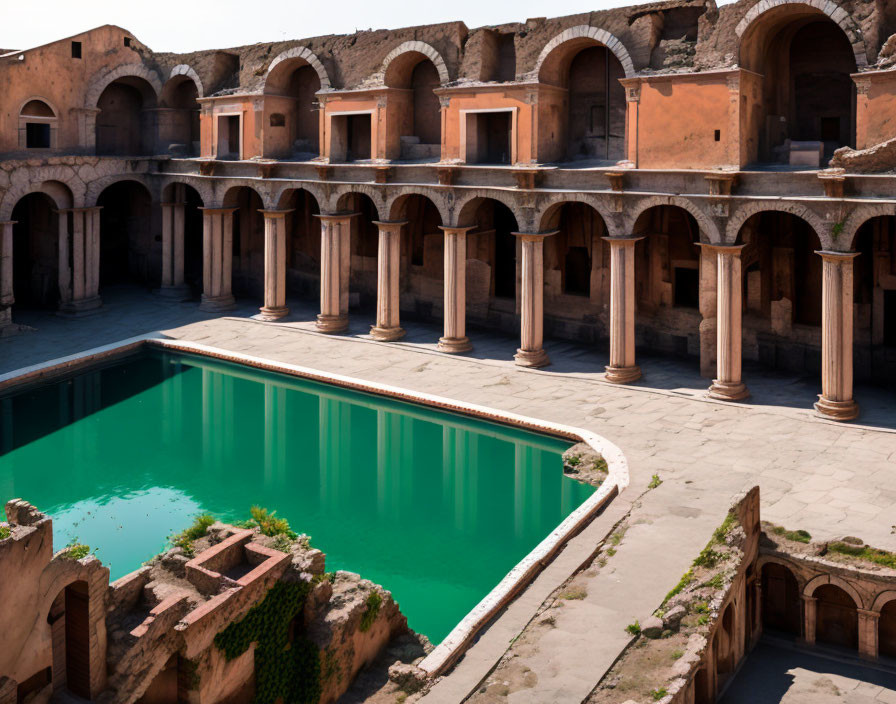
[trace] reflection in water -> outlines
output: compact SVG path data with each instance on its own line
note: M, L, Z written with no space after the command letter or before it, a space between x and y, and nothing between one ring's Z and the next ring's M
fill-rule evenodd
M95 371L0 399L0 500L22 496L54 516L57 548L74 537L97 548L116 579L164 547L168 535L183 528L196 513L206 510L227 521L245 518L254 503L276 511L327 553L328 569L351 569L393 591L412 627L438 642L500 579L593 491L562 476L563 442L530 433L326 385L187 356L149 352Z

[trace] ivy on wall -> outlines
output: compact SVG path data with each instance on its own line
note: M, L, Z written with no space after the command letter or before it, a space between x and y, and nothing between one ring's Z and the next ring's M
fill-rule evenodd
M243 619L230 625L215 637L214 644L225 653L226 660L232 660L245 652L253 642L257 644L254 661L256 680L255 704L275 704L279 698L285 704L317 704L321 694L320 652L313 642L300 633L292 633L292 624L302 613L306 598L311 588L309 583L290 583L278 582L268 593L263 601L250 609Z

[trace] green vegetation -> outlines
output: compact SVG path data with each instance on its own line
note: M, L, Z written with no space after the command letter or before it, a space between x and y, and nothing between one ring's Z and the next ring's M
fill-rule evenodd
M697 602L693 605L692 609L695 613L706 614L710 613L709 605L705 602Z
M720 572L704 582L702 586L707 586L716 589L721 589L724 584L725 577L724 573Z
M705 625L709 622L710 618L710 614L703 614L698 617L697 621L697 625L700 626Z
M684 651L677 649L678 650L674 650L671 654L671 658L674 660L677 660L684 656Z
M653 474L650 482L648 485L648 489L654 489L660 486L664 482L659 478L658 474Z
M631 635L636 637L640 636L641 632L641 628L640 624L637 619L635 622L626 626L625 630Z
M661 687L652 691L651 694L654 701L658 701L662 699L668 695L668 691L665 687Z
M313 704L319 700L321 693L321 666L319 649L299 632L290 640L291 625L295 624L297 630L301 628L302 620L301 616L310 586L308 582L292 583L277 582L268 593L263 601L250 609L243 619L230 625L215 637L214 644L224 652L227 661L232 660L246 651L253 642L257 644L255 655L256 690L254 702L258 704L273 704L279 700L293 704Z
M76 538L74 539L64 547L60 556L65 559L78 560L82 559L91 553L89 545L78 543Z
M275 537L272 544L272 548L285 553L290 553L295 542L286 535L282 534Z
M832 230L832 234L834 238L836 238L843 233L845 226L845 222L837 222L833 225Z
M846 555L887 567L896 569L896 553L894 553L864 545L855 545L842 541L837 541L828 544L828 550L834 553Z
M4 540L11 536L11 528L4 526L0 526L0 540Z
M208 529L215 521L214 517L206 513L196 517L191 525L183 531L171 537L171 542L176 547L180 547L186 556L191 557L195 554L193 543L196 540L206 535Z
M666 596L661 605L661 608L667 604L669 600L681 592L686 587L694 581L693 569L689 569L682 577L679 582Z
M616 531L610 536L609 541L612 545L617 546L620 544L627 530L627 526L624 526Z
M559 595L561 599L570 600L583 600L587 595L587 591L582 585L572 585L563 591Z
M724 544L726 536L737 523L737 517L734 511L730 510L723 522L714 532L712 542L716 544Z
M693 562L693 566L703 567L709 569L714 567L724 558L724 554L721 553L712 549L711 545L707 545Z
M566 458L566 464L572 467L576 467L581 464L581 457L578 455L571 455Z
M372 626L379 612L382 601L382 597L378 591L372 591L368 596L366 602L366 609L361 618L359 629L362 633L368 631Z
M785 538L792 541L808 544L811 540L811 536L807 531L803 530L790 531L780 526L772 526L770 530L774 534Z
M284 518L279 518L275 517L276 511L269 511L265 508L257 506L252 506L250 511L254 525L258 526L263 534L270 537L275 537L279 535L284 535L294 540L298 536L290 528L288 521Z

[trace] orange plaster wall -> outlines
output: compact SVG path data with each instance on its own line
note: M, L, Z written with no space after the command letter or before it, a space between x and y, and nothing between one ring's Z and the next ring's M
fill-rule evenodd
M216 155L217 129L217 119L218 115L240 113L242 117L242 160L262 155L264 113L263 104L254 97L235 96L225 100L203 101L203 109L200 117L201 149L202 156L210 157Z
M867 148L896 137L896 71L889 71L876 74L867 74L864 78L871 81L866 94L857 94L856 131L856 148L861 149Z
M0 84L3 94L2 108L0 108L0 152L18 151L18 127L19 111L25 102L33 98L43 99L53 108L58 119L57 150L70 153L82 147L77 109L84 107L88 89L93 79L110 67L142 62L140 55L131 48L124 46L124 37L133 37L118 27L106 26L41 47L24 52L25 60L18 60L19 53L0 60ZM74 59L71 55L71 41L80 41L82 45L82 59ZM35 150L35 154L46 154L44 150Z
M458 160L462 158L460 119L462 110L517 108L516 149L516 163L530 163L536 159L537 148L533 138L535 127L533 123L534 115L532 107L525 99L525 90L507 90L498 91L468 92L451 92L449 106L446 111L443 123L443 139L442 160Z
M330 133L331 125L330 118L341 113L374 110L371 126L372 159L384 159L387 151L386 133L387 111L379 107L376 95L367 92L354 95L337 95L327 97L322 112L324 122L322 146L321 150L322 156L329 158L331 154Z
M735 164L739 157L736 144L737 136L732 133L731 104L726 74L708 76L691 75L673 78L647 79L641 83L640 102L628 102L629 118L629 159L634 160L639 168L656 169L703 169ZM720 130L720 140L715 142L714 131Z

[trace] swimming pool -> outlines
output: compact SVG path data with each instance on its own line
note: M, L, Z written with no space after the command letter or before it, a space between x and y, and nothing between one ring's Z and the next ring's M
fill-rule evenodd
M57 548L75 538L94 547L115 578L122 576L165 547L167 536L185 527L196 514L207 511L224 520L244 519L253 503L275 510L327 554L328 570L351 569L391 590L413 628L438 643L508 572L595 491L563 475L561 455L569 441L403 401L197 356L150 349L81 373L5 396L0 402L0 498L24 497L54 518Z

